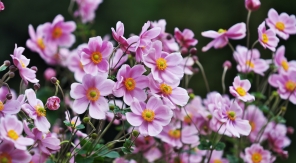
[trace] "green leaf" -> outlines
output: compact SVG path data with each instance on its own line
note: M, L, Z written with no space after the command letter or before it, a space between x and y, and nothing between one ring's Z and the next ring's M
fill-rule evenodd
M126 139L125 143L123 145L124 147L129 148L130 148L130 147L132 143L133 142L129 139Z
M50 159L46 160L46 163L55 163L52 159L48 158Z
M221 151L224 150L225 146L226 146L225 143L221 142L218 142L215 146L215 150Z
M93 163L94 161L94 157L89 157L87 158L80 155L77 155L75 158L76 163Z
M8 66L3 65L1 66L0 67L0 71L4 71L7 67Z
M259 109L265 113L268 113L269 111L269 110L268 106L264 105L260 105L262 106L259 106Z
M31 129L33 129L35 127L33 123L30 123L29 125L28 123L28 127Z
M127 148L123 147L121 148L124 153L124 154L128 154L132 153L132 149L131 148Z
M79 125L75 127L75 128L79 130L84 129L86 127L82 124Z
M120 157L119 153L115 151L112 151L103 156L110 158L116 158Z
M198 149L203 150L210 150L212 143L209 141L205 140L201 140L199 146L198 144Z
M260 92L252 92L251 94L255 96L255 99L266 99L266 96Z
M276 118L275 116L275 121L278 123L284 123L282 124L286 123L286 120L281 116L277 116Z
M71 127L72 127L72 125L69 121L65 120L66 121L63 121L66 126Z
M229 163L243 163L243 160L240 158L238 158L232 155L228 155L226 156L229 161Z

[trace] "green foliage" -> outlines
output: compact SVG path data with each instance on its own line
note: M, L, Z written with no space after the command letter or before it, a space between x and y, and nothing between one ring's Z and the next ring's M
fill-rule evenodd
M254 92L250 93L256 98L254 99L264 99L262 100L266 99L266 96L260 92Z
M86 127L82 124L79 125L75 127L75 128L79 130L84 129Z
M229 161L229 163L243 163L243 160L240 158L236 157L233 155L227 155L226 157Z
M215 146L215 150L220 151L224 150L225 146L226 146L225 143L222 142L218 142Z
M212 145L212 142L210 141L208 141L204 139L203 138L200 142L199 146L198 144L198 149L203 150L210 150Z
M72 127L72 125L69 121L65 120L66 121L63 121L66 126L68 127Z
M0 67L0 71L4 71L7 67L8 66L3 65L1 66Z

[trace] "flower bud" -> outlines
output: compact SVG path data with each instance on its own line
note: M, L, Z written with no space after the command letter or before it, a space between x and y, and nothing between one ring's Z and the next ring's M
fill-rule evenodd
M190 51L191 56L192 55L196 55L197 53L197 49L195 48L191 48Z
M36 72L38 71L38 68L35 66L33 66L30 68Z
M47 101L45 105L48 109L53 110L57 110L60 106L60 98L56 96L53 96L49 98L48 97Z
M196 56L192 56L192 58L194 61L194 62L198 61L198 57Z
M109 108L112 112L115 108L115 106L114 105L110 105Z
M245 6L247 10L254 11L258 9L259 9L259 8L261 4L260 0L245 0Z
M115 113L115 119L120 120L121 120L122 116L122 114L120 113Z
M84 123L89 123L90 122L90 118L88 117L84 117L83 120Z
M9 72L9 78L13 78L15 75L15 73L13 72Z
M34 89L37 90L41 89L40 88L40 84L39 83L35 83L34 85Z
M0 11L3 11L5 8L4 4L2 3L4 2L0 2Z
M232 65L230 61L226 60L223 64L223 68L227 67L225 68L229 69L233 66Z
M56 77L51 77L51 79L50 80L52 84L56 84L58 80L57 79Z
M10 62L9 60L5 60L4 63L5 66L8 67L9 67L11 63Z
M91 136L92 139L95 139L99 136L95 133L92 133Z
M188 53L188 49L184 47L182 47L181 52L182 55L187 55Z
M287 134L292 135L294 132L294 128L290 126L288 127L287 128Z
M68 151L66 154L66 157L70 157L71 155L70 151L69 153Z
M10 67L9 65L9 69L11 72L15 72L17 69L17 67L13 65L11 65Z
M13 99L12 98L12 94L10 93L9 93L6 95L6 99L9 100Z
M135 130L133 130L132 134L135 138L136 137L140 134L139 131Z
M171 40L172 38L172 37L169 33L166 37L167 40Z
M194 93L190 93L189 96L189 97L191 100L194 99L195 96Z
M56 77L56 71L55 70L51 68L47 68L44 72L44 76L45 80L50 81L52 77Z

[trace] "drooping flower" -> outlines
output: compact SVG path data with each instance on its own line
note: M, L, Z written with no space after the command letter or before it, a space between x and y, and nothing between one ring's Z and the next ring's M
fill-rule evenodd
M254 11L258 9L260 9L258 8L262 5L261 4L260 0L245 0L245 6L247 10Z
M279 15L275 9L271 8L268 12L268 18L266 19L266 23L269 27L275 31L277 35L285 40L287 40L288 39L290 34L296 34L296 23L295 25L296 20L295 15L291 15L290 17L287 13L282 13Z
M113 81L109 79L107 79L107 76L93 76L89 74L86 74L83 78L82 80L82 84L78 83L74 83L71 85L70 96L75 99L73 104L73 108L72 108L77 114L81 114L85 112L89 104L89 113L92 118L99 119L105 119L106 117L106 113L109 109L109 106L106 99L102 96L106 96L112 93L112 89L114 85Z
M12 57L14 65L17 67L20 75L25 84L28 84L28 81L32 83L36 83L40 81L37 79L36 78L36 71L33 70L27 67L30 61L30 59L28 59L23 55L22 54L25 49L22 47L17 47L17 45L15 45L15 47L13 55L9 55Z
M56 96L53 96L48 98L46 103L45 106L50 110L57 110L60 106L60 98Z
M22 135L23 130L23 126L22 122L19 121L16 116L12 115L8 115L0 119L0 136L2 140L7 141L8 141L14 144L15 148L22 150L26 150L26 146L32 145L34 143L33 139L24 137Z
M143 135L155 136L159 134L162 131L163 127L169 124L173 115L173 113L170 108L163 104L163 103L160 98L155 97L151 97L146 104L143 102L138 101L135 97L134 100L131 104L131 108L132 112L130 112L126 113L126 117L128 122L132 125L135 126L139 126L139 132Z
M123 65L122 65L117 74L117 81L115 85L114 84L113 92L114 96L119 97L123 97L124 102L128 105L132 104L133 98L137 98L140 101L144 101L147 99L147 95L143 89L147 87L148 87L148 78L142 74L147 71L143 65L135 65L134 67L130 68L130 66L125 64Z
M113 48L113 46L111 42L107 41L103 41L101 37L100 36L89 38L88 47L82 49L79 53L79 54L81 58L81 63L85 72L88 74L96 75L98 72L99 71L103 73L107 72L109 68L109 66L108 59L112 52Z
M264 148L258 144L253 144L253 145L245 149L245 154L243 158L243 160L247 163L270 163L274 162L275 159L274 158L268 150L264 150Z
M14 144L8 141L2 141L0 145L0 159L1 163L24 163L30 162L30 161L32 158L31 154L26 150L16 149L14 148Z
M182 33L178 28L175 28L174 31L174 35L176 40L182 48L183 47L188 48L192 46L196 46L196 45L198 42L198 40L194 38L194 34L192 30L188 29L184 29Z
M27 89L25 92L26 97L28 101L29 102L22 105L22 109L29 115L29 117L33 119L35 125L38 129L39 130L43 132L48 132L50 127L50 124L46 117L46 110L44 106L42 101L36 98L36 96L35 92L31 89Z
M234 59L238 62L237 69L240 72L247 73L252 71L255 73L263 76L265 71L268 70L269 67L268 62L260 58L260 52L256 49L248 50L246 47L238 45L236 48L236 50L233 54Z
M202 49L203 52L205 52L209 50L210 48L214 46L215 49L221 48L227 45L228 41L228 39L232 39L237 40L242 39L245 37L246 33L246 24L244 23L239 23L234 25L227 30L223 29L219 29L218 32L212 30L208 31L202 32L202 36L210 38L211 38L215 39L212 41L204 47Z
M173 83L179 81L183 77L184 73L184 68L181 67L182 57L180 53L178 52L172 53L170 54L161 50L162 48L162 44L160 41L157 41L153 42L152 47L148 54L144 56L144 64L151 69L151 73L154 79L158 81L158 82Z
M113 28L111 28L112 32L112 35L115 41L117 41L119 45L123 52L124 51L130 52L128 50L129 44L126 38L123 36L124 32L124 24L120 21L118 21L116 25L116 30ZM137 36L136 38L138 38Z
M270 76L269 77L268 81L270 85L278 89L277 91L282 99L288 99L294 104L296 104L296 90L295 92L296 86L296 69L292 69L286 73L277 74L273 74Z
M80 17L83 24L84 23L85 23L93 21L95 17L95 12L100 4L104 1L102 0L78 0L74 1L78 4L78 10L75 11L74 14L75 17Z
M251 89L251 84L249 80L248 79L242 80L241 80L239 76L236 76L234 79L233 86L230 86L229 89L230 93L235 97L245 102L250 102L255 100L255 97L247 92Z
M288 72L291 68L296 68L296 62L294 61L292 61L288 62L286 57L285 56L285 46L283 45L279 47L275 53L274 58L274 63L279 69L279 73L284 73Z
M273 29L270 29L266 30L265 23L265 22L263 22L259 25L258 30L258 39L260 43L265 49L267 48L274 52L279 42L279 40L276 36L276 34Z
M76 27L76 25L74 21L70 21L66 22L64 21L64 17L61 15L57 15L54 19L52 23L45 23L43 26L43 28L44 36L46 40L55 44L62 47L71 47L75 41L75 36L71 33L75 31Z

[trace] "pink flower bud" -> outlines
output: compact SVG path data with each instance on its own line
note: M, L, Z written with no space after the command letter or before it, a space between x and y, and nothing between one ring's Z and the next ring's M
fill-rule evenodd
M0 11L4 10L5 8L4 4L2 3L4 2L0 2Z
M54 69L50 68L47 68L44 73L44 78L48 81L50 81L52 77L56 77L56 73Z
M53 97L48 98L46 104L45 104L48 109L53 110L57 110L60 106L60 101L59 97L55 96L51 96Z
M245 0L245 6L247 10L256 11L254 10L260 9L258 8L262 5L261 4L260 0Z
M232 66L231 62L227 60L223 63L223 68L227 67L227 69L230 69Z
M292 135L294 132L294 128L290 126L288 127L287 128L287 134Z

